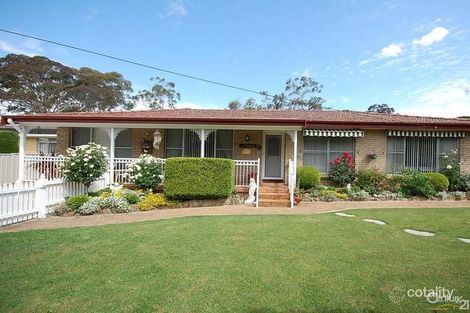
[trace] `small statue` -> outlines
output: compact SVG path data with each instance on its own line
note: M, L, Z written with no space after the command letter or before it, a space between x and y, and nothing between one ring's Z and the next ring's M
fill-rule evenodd
M254 204L256 200L255 195L256 189L257 191L257 186L256 182L254 178L251 178L250 181L249 187L248 196L247 200L245 200L244 204Z
M154 133L153 147L157 150L159 150L161 141L162 141L162 137L160 131L158 130L157 129Z

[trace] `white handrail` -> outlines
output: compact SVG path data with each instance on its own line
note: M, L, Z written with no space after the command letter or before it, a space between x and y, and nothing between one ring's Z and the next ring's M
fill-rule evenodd
M257 173L256 182L257 186L256 191L256 198L255 207L258 208L259 204L259 194L260 192L259 188L260 184L260 158L258 158L257 161Z
M292 209L294 206L294 192L296 183L295 180L295 173L294 162L290 159L289 159L288 178L288 186L290 198L291 206Z

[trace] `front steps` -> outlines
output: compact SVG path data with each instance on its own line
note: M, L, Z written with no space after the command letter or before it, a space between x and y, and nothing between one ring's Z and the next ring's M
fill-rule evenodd
M259 207L290 207L290 197L288 187L286 183L261 182L259 189Z

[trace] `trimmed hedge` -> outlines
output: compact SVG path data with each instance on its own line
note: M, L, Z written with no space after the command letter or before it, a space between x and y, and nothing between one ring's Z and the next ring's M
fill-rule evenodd
M164 188L165 195L170 199L182 200L201 199L216 199L228 197L232 192L234 188L235 164L234 160L213 158L184 158L178 157L167 159L165 163Z
M307 166L297 167L297 176L298 184L300 188L305 190L313 188L319 186L321 177L320 176L320 172L315 167Z
M0 131L0 153L18 153L18 142L19 140L18 133L14 131Z
M445 191L447 190L449 186L449 182L448 178L444 175L440 173L435 172L431 172L426 174L430 179L431 183L436 191Z

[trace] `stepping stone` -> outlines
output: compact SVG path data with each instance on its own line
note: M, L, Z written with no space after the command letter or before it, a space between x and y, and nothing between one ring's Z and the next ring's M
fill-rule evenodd
M404 231L410 234L416 235L419 236L423 236L430 237L435 236L435 233L424 231L420 231L412 229L404 229Z
M466 238L461 238L459 237L458 239L463 242L469 244L470 244L470 239Z
M340 213L335 213L335 215L345 217L355 217L355 215L345 213L339 212Z
M386 225L386 223L380 220L372 219L362 219L363 221L376 224L379 225Z

